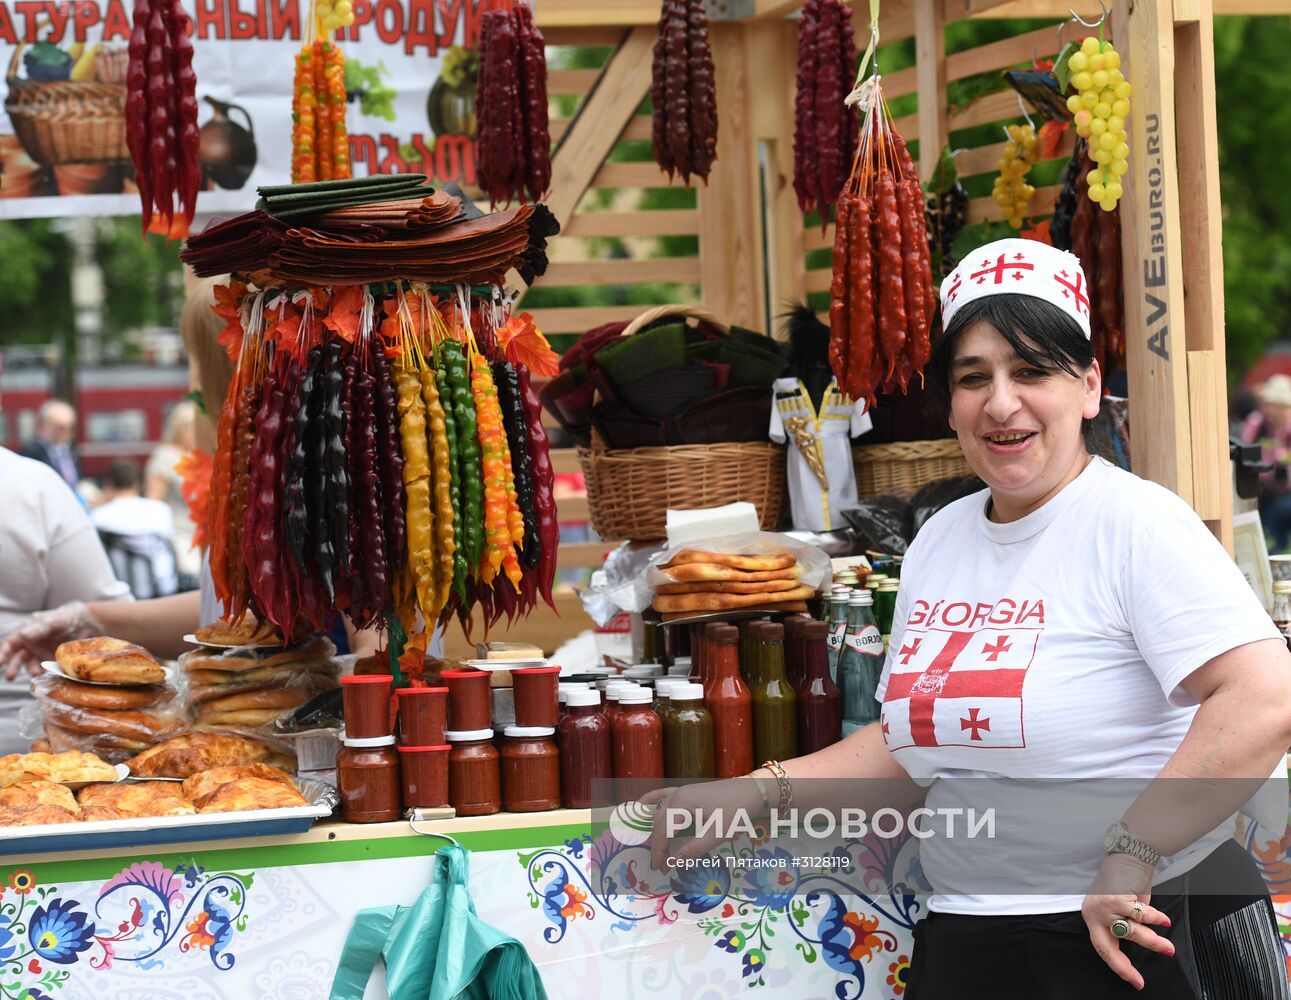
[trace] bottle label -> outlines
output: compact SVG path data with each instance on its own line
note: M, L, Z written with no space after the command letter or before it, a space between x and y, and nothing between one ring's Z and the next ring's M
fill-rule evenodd
M840 621L832 625L828 639L828 648L835 650L841 650L843 646L846 632L846 621Z
M875 625L866 625L859 630L848 633L846 637L846 645L857 652L867 655L885 656L885 652L880 631Z

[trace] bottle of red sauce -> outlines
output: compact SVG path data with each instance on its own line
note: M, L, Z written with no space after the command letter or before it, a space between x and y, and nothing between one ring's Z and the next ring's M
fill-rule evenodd
M601 710L598 691L583 689L569 691L566 697L566 714L558 727L562 800L566 808L589 808L592 804L594 790L598 793L596 797L604 799L609 796L608 781L612 778L611 725ZM592 784L599 781L607 782L607 787Z
M712 717L714 740L714 761L716 778L726 778L748 775L754 768L753 749L752 699L750 691L740 676L739 653L740 635L738 629L728 624L713 627L712 638L712 681L705 689L704 701Z
M612 721L613 766L615 779L662 782L664 775L664 759L662 721L652 708L653 693L646 688L624 690L619 696L619 709Z
M825 622L811 620L797 626L804 656L804 677L798 688L798 707L799 751L803 754L813 753L840 740L842 735L842 693L830 676L828 651L829 627Z
M806 615L791 615L783 620L785 638L784 647L785 667L786 677L797 693L805 678L805 664L806 650L803 629L812 619Z

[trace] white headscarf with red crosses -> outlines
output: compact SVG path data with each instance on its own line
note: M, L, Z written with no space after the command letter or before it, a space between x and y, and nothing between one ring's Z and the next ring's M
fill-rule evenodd
M949 327L956 312L966 304L994 294L1010 293L1031 296L1053 304L1075 320L1087 339L1091 337L1089 289L1079 259L1073 254L1033 240L1010 238L990 243L969 253L942 283L940 291L943 330Z

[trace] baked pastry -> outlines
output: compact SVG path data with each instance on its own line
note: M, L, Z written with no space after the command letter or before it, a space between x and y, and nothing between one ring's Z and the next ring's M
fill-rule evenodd
M132 774L151 777L187 777L219 766L265 762L273 755L271 748L261 742L234 734L201 732L190 732L179 735L146 750L127 762Z
M84 735L106 734L144 742L150 744L178 730L179 724L175 716L164 716L138 710L115 710L79 708L56 702L46 702L43 707L45 719L66 730Z
M269 779L257 777L246 777L223 784L207 797L199 811L204 814L208 813L288 807L308 805L308 801L294 787Z
M186 798L200 808L205 805L205 801L221 787L231 782L252 778L274 781L294 789L295 785L293 779L285 771L267 764L257 763L246 765L234 765L217 767L185 779L181 787Z
M231 711L222 711L203 713L200 718L201 724L214 727L235 728L258 728L271 725L291 709L268 709L262 708Z
M53 805L36 804L32 805L6 806L0 807L0 827L28 826L33 825L47 825L78 822L83 818L80 812L73 812Z
M152 739L136 739L104 733L88 735L64 728L45 718L44 725L47 740L52 750L59 752L68 750L89 748L93 752L101 754L116 751L123 751L133 754L146 749L156 741Z
M64 674L75 679L102 683L126 685L141 685L160 684L166 680L165 673L155 658L141 646L108 636L66 642L57 647L54 656Z
M307 669L306 665L334 665L334 646L326 639L314 638L299 646L276 651L263 656L247 655L220 654L205 650L186 653L182 659L184 670L190 674L198 670L214 670L239 673L295 665L299 669Z
M174 699L175 689L164 686L119 687L100 685L91 685L50 677L50 683L41 683L35 688L37 695L68 705L82 708L120 710L136 710L155 706Z
M794 566L797 560L793 553L785 550L753 555L745 555L716 552L687 548L680 551L659 567L666 570L685 564L707 564L724 566L743 571L760 572L779 570Z
M248 615L240 623L234 623L224 618L197 629L194 634L198 642L232 646L275 644L281 644L282 638L277 628L271 623L263 623Z
M61 784L46 780L34 780L14 783L0 790L0 807L8 807L38 805L49 805L75 813L79 812L76 798L70 790ZM104 787L91 785L86 788Z
M197 809L184 797L180 783L156 781L152 782L124 782L108 785L104 784L87 786L78 793L78 801L86 819L129 818L194 814ZM120 815L106 815L105 806Z
M70 750L55 754L46 753L12 754L0 758L0 789L19 782L41 780L63 783L73 782L115 781L118 776L112 766L93 754L77 750Z
M752 583L773 580L797 580L803 569L797 565L770 571L744 571L723 565L707 563L688 563L669 567L664 571L676 582L707 581Z
M274 710L279 713L296 708L311 697L312 691L294 688L274 687L258 687L250 690L227 694L202 704L198 710L198 715L203 718L215 713L249 710Z
M782 601L798 601L815 596L815 588L808 585L802 585L794 589L771 594L696 593L667 595L656 595L653 601L654 609L663 612L694 611L716 611L778 603Z
M264 690L292 689L306 692L311 696L321 691L334 689L338 686L337 677L340 668L337 664L337 672L330 670L324 672L306 671L302 672L289 668L276 669L261 677L259 670L244 675L234 674L222 675L231 680L213 680L209 676L217 672L205 671L190 676L191 683L188 692L189 704L200 704L228 696ZM249 679L255 674L257 679Z
M769 594L796 589L799 585L797 579L787 579L758 582L701 581L661 584L656 587L656 593L668 595L695 593Z

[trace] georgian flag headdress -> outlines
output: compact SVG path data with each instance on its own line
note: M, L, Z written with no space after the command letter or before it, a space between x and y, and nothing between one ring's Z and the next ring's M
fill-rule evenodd
M967 303L995 294L1009 293L1033 296L1055 305L1074 319L1087 339L1091 337L1089 291L1079 259L1073 254L1033 240L1010 238L990 243L969 253L942 283L940 291L943 329L949 327L957 311Z

